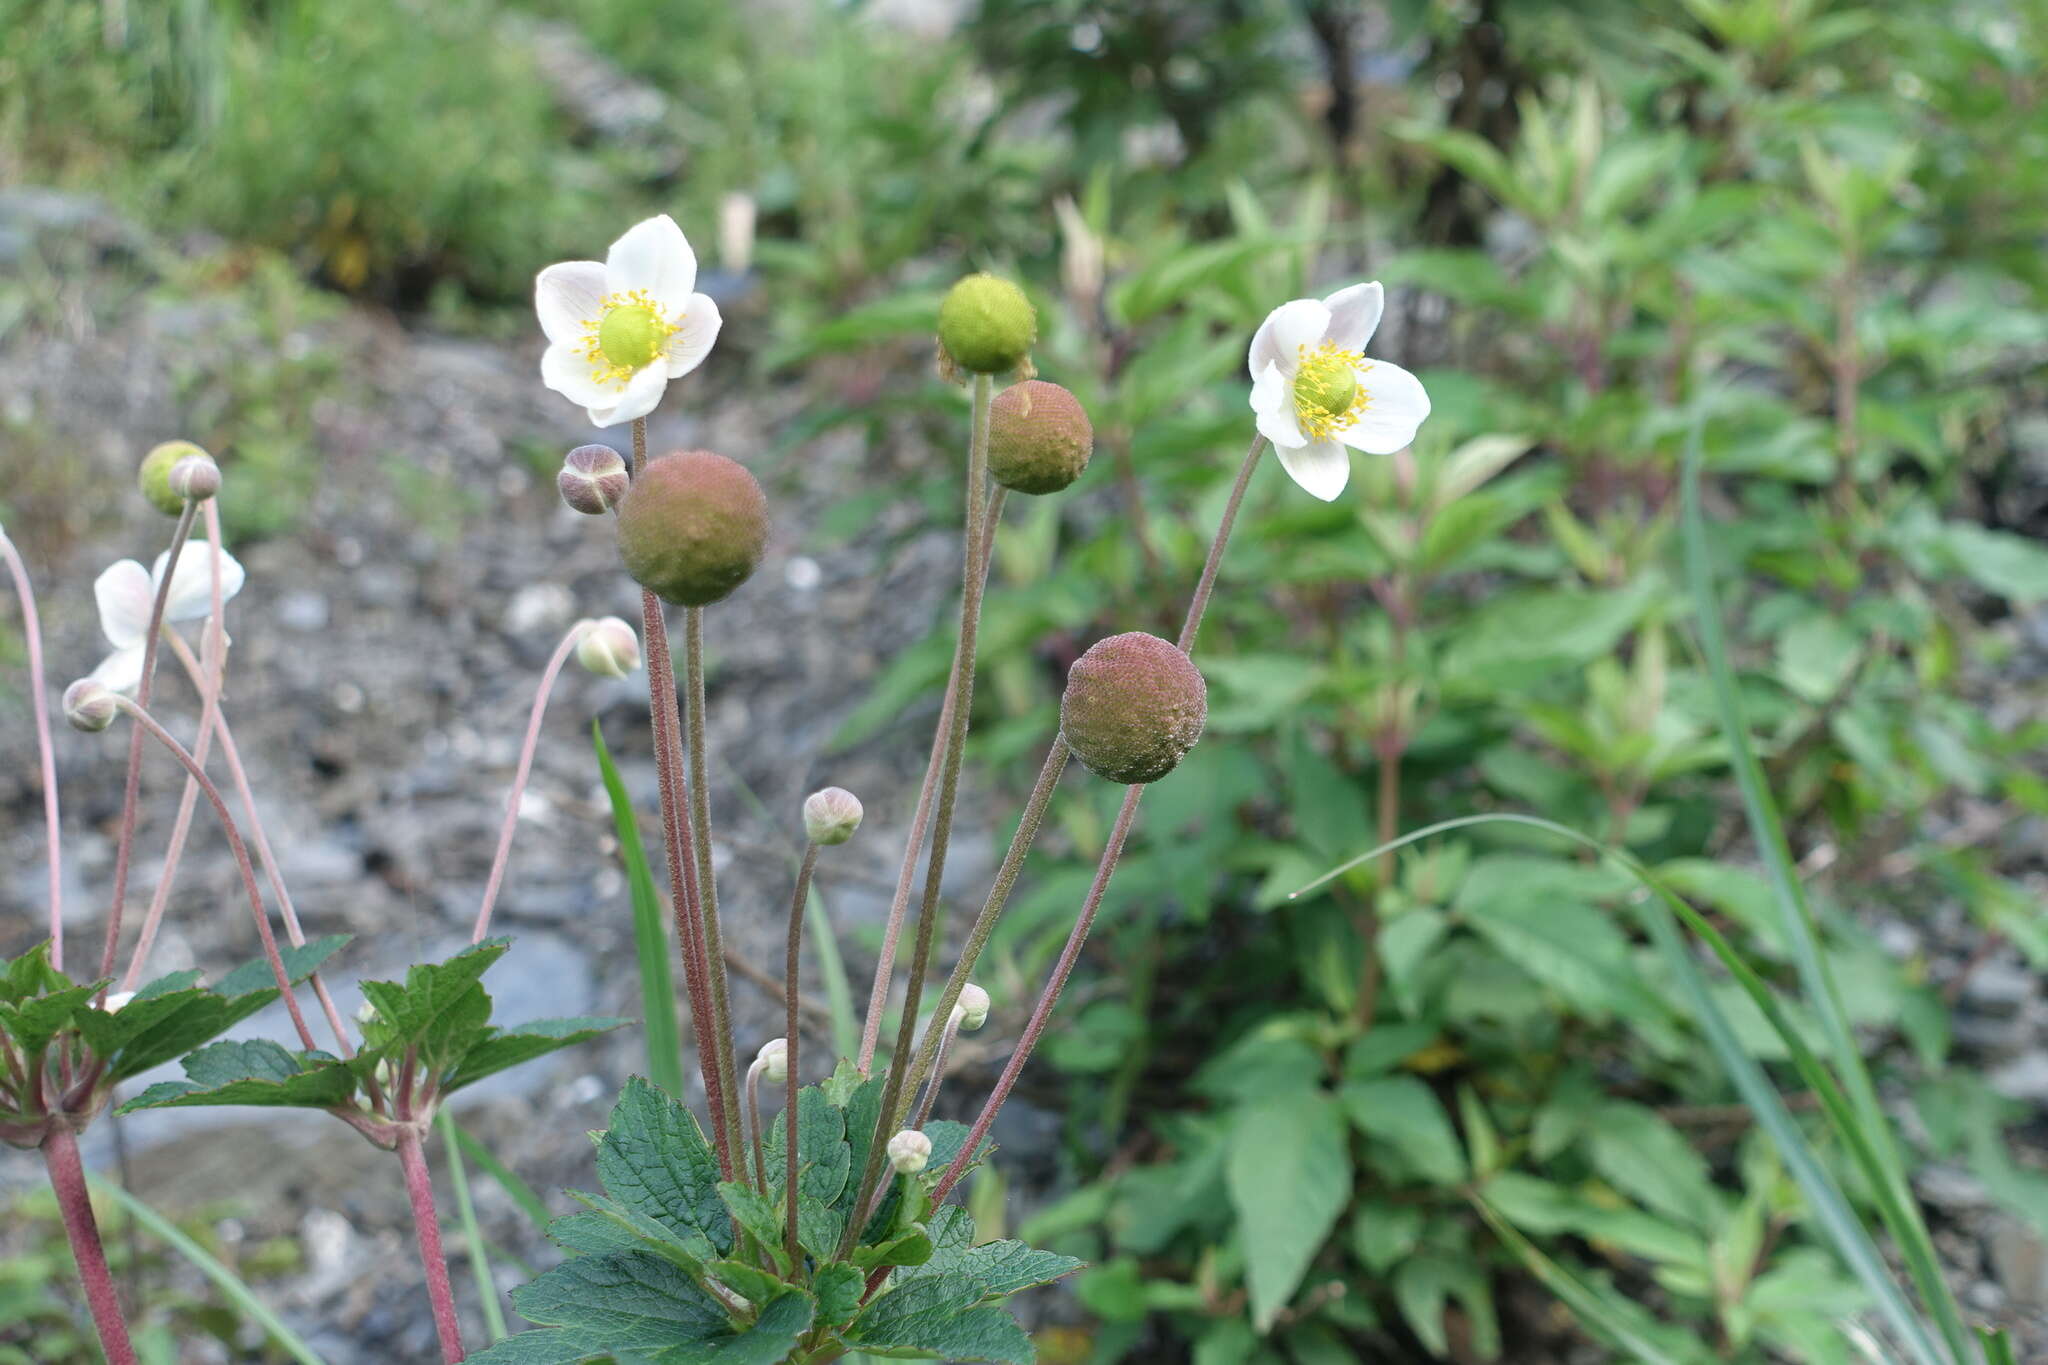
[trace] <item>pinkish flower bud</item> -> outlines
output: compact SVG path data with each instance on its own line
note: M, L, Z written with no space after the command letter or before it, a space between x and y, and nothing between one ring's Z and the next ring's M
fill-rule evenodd
M767 535L767 504L760 485L743 466L723 456L702 450L667 454L647 463L618 507L617 531L622 558L630 576L667 602L685 606L705 606L725 598L751 575L759 564Z
M80 731L91 733L103 731L111 725L118 711L116 695L94 678L85 678L72 683L63 694L62 707L67 722Z
M581 623L585 629L574 650L578 663L592 673L615 678L625 678L640 666L641 654L637 635L628 623L616 616Z
M1170 642L1144 632L1129 632L1104 639L1089 649L1071 668L1061 704L1062 733L1078 758L1094 772L1116 783L1150 784L1171 772L1201 735L1206 721L1206 686L1200 673L1186 654Z
M183 511L185 496L172 489L170 482L171 471L188 458L209 458L201 448L189 441L175 440L157 445L148 452L139 468L138 480L141 491L151 504L166 515L176 517Z
M842 788L831 787L812 793L803 804L803 817L807 837L811 843L827 846L841 844L849 840L860 825L864 813L861 802L851 793Z
M1016 492L1045 495L1066 488L1085 470L1092 452L1092 424L1078 400L1065 387L1042 380L1029 380L1006 388L994 398L990 408L989 467L994 481Z
M627 465L619 452L604 444L590 444L575 448L568 453L558 477L558 489L565 503L573 509L587 515L599 515L616 507L628 491L631 481Z
M913 1174L923 1171L928 1165L932 1150L931 1140L924 1133L914 1130L902 1130L890 1138L886 1146L887 1157L893 1169L900 1174Z
M222 476L217 463L206 454L186 455L172 466L166 480L168 489L174 495L189 502L202 502L215 497L221 488Z

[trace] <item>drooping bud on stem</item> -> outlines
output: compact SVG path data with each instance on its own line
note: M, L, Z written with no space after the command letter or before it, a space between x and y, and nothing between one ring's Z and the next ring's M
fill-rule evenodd
M969 1031L978 1030L986 1022L990 1009L990 998L986 990L970 982L963 985L956 1006L961 1015L961 1027Z
M1040 380L1028 380L1005 389L990 404L989 472L998 484L1024 494L1046 494L1063 490L1084 472L1092 452L1092 425L1078 400L1063 386Z
M623 679L640 666L641 658L638 638L632 627L621 618L609 617L588 622L574 652L579 664L593 674Z
M1168 641L1140 631L1108 637L1090 648L1071 668L1061 705L1062 734L1086 767L1111 781L1128 784L1150 783L1169 774L1198 740L1206 722L1206 686L1199 671L1185 653Z
M769 1040L759 1049L754 1065L759 1068L764 1078L772 1084L784 1084L788 1076L788 1045L786 1039L778 1037Z
M151 504L166 515L175 517L181 514L186 498L171 486L171 472L186 459L199 458L211 463L211 456L191 441L175 440L159 444L147 453L139 468L138 481L141 491Z
M919 1131L906 1129L897 1133L888 1140L886 1151L891 1167L900 1174L913 1174L923 1171L928 1165L932 1150L931 1139Z
M103 731L111 725L118 710L117 700L111 691L95 679L83 678L69 685L62 697L62 708L67 722L80 731L91 733Z
M1035 309L1015 283L983 272L963 278L950 289L940 308L937 337L948 358L961 369L976 374L1006 373L1023 366L1037 337Z
M172 494L186 501L202 502L217 496L222 482L221 470L211 457L202 454L186 456L173 465L167 478L167 486Z
M567 454L557 480L558 490L565 503L575 511L588 515L599 515L616 507L624 497L631 483L627 465L619 452L604 444L590 444L575 448Z
M751 575L761 559L767 532L767 505L761 486L743 466L723 456L702 450L670 453L647 463L618 506L618 541L627 572L642 585L676 606L705 606L725 598Z
M838 787L828 787L810 795L803 804L803 817L807 838L812 843L825 846L847 843L863 819L863 804L850 792Z

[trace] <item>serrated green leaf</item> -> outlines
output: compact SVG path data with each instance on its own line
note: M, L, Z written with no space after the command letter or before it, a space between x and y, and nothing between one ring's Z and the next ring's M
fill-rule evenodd
M993 1362L997 1365L1031 1365L1036 1356L1028 1337L1004 1309L992 1306L973 1306L980 1294L971 1280L942 1276L910 1281L877 1297L846 1331L846 1340L864 1353L889 1356L936 1357L948 1360Z
M352 935L332 934L310 940L301 946L280 945L279 952L288 979L295 984L302 982L319 970L328 958L351 941ZM233 969L213 985L212 989L222 996L233 997L255 991L275 989L276 980L267 958L259 958Z
M818 1087L833 1107L844 1110L855 1093L865 1082L852 1059L842 1057L831 1076Z
M151 1108L235 1105L262 1107L328 1108L347 1103L356 1094L357 1080L349 1064L321 1051L294 1053L269 1040L221 1041L190 1054L183 1063L188 1079L158 1083L121 1107L122 1113Z
M22 1000L16 1004L0 1005L0 1032L11 1038L20 1051L31 1056L40 1054L57 1034L70 1026L75 1016L84 1011L97 989L97 982L67 987Z
M933 1248L929 1233L922 1224L913 1224L910 1228L880 1241L856 1247L849 1259L866 1272L885 1266L916 1266L928 1260Z
M757 1267L744 1262L732 1260L719 1260L709 1264L704 1268L711 1276L750 1302L756 1304L768 1303L787 1287L783 1280Z
M0 1004L15 1005L26 999L63 990L75 984L60 971L50 966L48 958L51 943L47 940L36 944L16 958L0 963Z
M692 1113L640 1077L629 1080L611 1114L608 1128L598 1143L597 1170L606 1192L623 1205L670 1227L685 1238L699 1237L721 1257L733 1249L733 1225L718 1194L719 1172L716 1159Z
M703 1262L714 1253L702 1237L680 1233L668 1225L606 1197L572 1190L571 1197L584 1204L591 1214L609 1224L624 1236L625 1242L607 1238L586 1238L585 1250L631 1250L659 1256L696 1278L703 1271Z
M811 1289L817 1301L819 1322L835 1324L844 1322L859 1309L865 1290L865 1276L858 1267L846 1262L832 1262L820 1266L814 1276Z
M1392 1148L1418 1176L1438 1185L1455 1185L1466 1177L1466 1167L1461 1144L1439 1100L1424 1082L1406 1074L1348 1082L1338 1091L1347 1115L1361 1131Z
M1083 1268L1084 1263L1075 1258L1033 1248L1018 1240L1001 1240L967 1248L945 1262L940 1262L934 1233L934 1254L925 1264L904 1270L898 1282L931 1276L961 1276L979 1286L982 1299L1003 1297L1040 1285L1051 1283Z
M1323 1092L1311 1091L1289 1096L1274 1096L1240 1108L1231 1123L1225 1180L1238 1221L1254 1325L1266 1332L1294 1293L1348 1201L1352 1186L1352 1170L1344 1123L1335 1103Z
M509 938L491 938L478 943L439 963L417 964L408 969L405 983L365 981L360 986L376 1015L363 1026L367 1047L389 1053L409 1047L417 1050L421 1065L436 1073L453 1067L486 1036L491 1007L488 995L478 983L483 973L509 948Z
M527 1320L542 1326L575 1329L585 1345L599 1351L624 1349L646 1352L728 1336L730 1328L725 1311L682 1270L650 1254L637 1253L579 1255L511 1292L514 1305ZM471 1359L490 1359L489 1351Z
M851 1151L846 1142L845 1113L832 1104L821 1087L809 1087L799 1092L798 1113L799 1193L829 1206L841 1196L851 1170ZM767 1135L763 1150L772 1191L781 1189L787 1124L780 1115L765 1123Z
M608 1016L535 1020L509 1029L492 1029L464 1055L445 1084L444 1091L449 1093L496 1073L557 1050L583 1042L623 1026L630 1021Z

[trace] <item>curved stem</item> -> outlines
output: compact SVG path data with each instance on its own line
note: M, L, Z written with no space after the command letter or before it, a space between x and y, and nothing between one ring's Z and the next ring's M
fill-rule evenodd
M986 375L977 375L974 382L971 441L966 486L965 570L950 724L942 768L909 979L875 1130L852 1208L863 1209L879 1184L890 1121L902 1100L924 983L937 939L940 892L970 714L976 662L976 645L985 578L982 560L992 380ZM860 1235L860 1221L850 1219L838 1253L845 1257Z
M747 1122L752 1145L754 1179L764 1196L768 1189L761 1123L758 1102L758 1082L765 1065L757 1058L749 1067L744 1083Z
M917 803L899 871L898 879L885 929L864 1024L858 1068L864 1076L869 1072L878 1043L902 926L908 909L918 858L923 848L947 739L951 732L955 690L961 664L961 655L957 644ZM977 551L984 584L992 557L992 546L1007 490L998 486L991 494L985 517L986 529Z
M198 784L188 776L185 782L159 876L121 984L123 990L135 989L160 927L188 839L199 794ZM192 751L196 762L205 766L215 737L217 690L207 685L206 670L187 666L202 697L202 716ZM173 631L165 631L173 643L173 654L183 662L190 657L190 649Z
M519 818L520 804L529 779L543 717L553 687L568 658L590 628L588 622L579 622L565 634L544 668L531 710L488 881L473 927L472 943L480 942L486 935L495 901L501 888Z
M75 1260L84 1284L88 1303L109 1365L135 1365L137 1360L99 1234L74 1133L60 1124L51 1128L41 1148Z
M136 701L116 695L116 703L140 728L155 738L196 778L220 821L238 865L262 945L282 997L305 1050L314 1050L315 1044L297 1002L268 920L257 884L249 853L219 792L190 753Z
M427 1284L443 1361L450 1365L465 1358L440 1231L431 1181L417 1128L410 1122L401 1125L396 1143L415 1224L418 1249Z
M20 604L30 677L29 688L37 737L46 824L49 891L48 913L51 966L61 971L63 946L61 828L52 732L44 675L41 634L34 595L24 561L4 530L0 530L0 558L7 563Z
M738 1085L731 1026L729 988L720 926L714 873L705 727L705 685L703 655L703 608L694 606L685 609L686 717L689 767L688 786L689 813L698 871L697 891L709 977L715 1056L724 1090L732 1094ZM734 1112L728 1115L735 1144L738 1140L739 1116Z
M98 976L110 980L119 939L133 849L139 794L142 735L135 731L131 735L112 882L111 901ZM197 504L187 500L179 516L160 580L156 585L144 646L143 666L135 697L138 706L148 707L168 594L178 562L194 521ZM96 998L104 999L104 988Z
M797 876L788 923L784 979L786 1000L785 1159L786 1251L793 1265L800 1266L798 1227L798 1163L799 1047L798 990L800 983L800 952L805 909L819 851L819 844L809 841Z
M1214 587L1222 556L1254 471L1267 443L1265 437L1257 436L1252 442L1242 463L1206 559L1177 643L1183 652L1191 654L1199 628Z

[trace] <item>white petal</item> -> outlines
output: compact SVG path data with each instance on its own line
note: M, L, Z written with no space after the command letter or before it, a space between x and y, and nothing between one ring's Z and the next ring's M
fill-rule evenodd
M204 620L211 612L212 573L209 561L209 543L202 538L189 541L180 555L167 599L164 619L169 622ZM232 555L223 550L221 554L221 591L224 604L239 592L245 581L245 570ZM159 555L152 570L152 584L159 582L168 556L166 552Z
M1277 364L1269 363L1255 381L1250 399L1258 430L1277 446L1296 447L1303 445L1307 439L1299 429L1298 417L1292 402L1287 379Z
M1375 281L1349 287L1333 294L1322 300L1332 316L1325 338L1345 350L1361 353L1376 329L1383 313L1383 291L1380 284Z
M1255 379L1270 364L1278 364L1285 375L1292 376L1301 346L1314 346L1322 340L1330 322L1330 312L1321 301L1302 299L1285 303L1271 312L1256 333L1249 353L1249 371Z
M536 276L535 305L540 323L549 341L556 344L573 343L582 338L586 324L599 318L605 292L606 270L603 264L592 261L572 261L549 266Z
M709 296L700 293L691 295L684 311L680 329L669 338L666 348L667 378L678 378L695 369L709 353L721 329L722 319L716 304Z
M92 680L112 691L133 697L139 688L144 664L144 650L141 645L119 649L107 656L89 675Z
M607 407L616 402L624 391L625 384L602 385L596 381L592 364L586 356L570 345L558 343L550 346L542 356L541 373L545 385L577 404L589 408Z
M1410 445L1420 424L1430 413L1430 402L1421 383L1412 373L1385 361L1369 361L1358 369L1359 383L1367 395L1367 402L1353 424L1337 434L1341 442L1370 454L1390 454Z
M1299 447L1291 448L1275 445L1276 453L1284 469L1302 488L1321 500L1332 501L1340 494L1348 482L1349 459L1344 447L1333 441L1315 441Z
M696 280L697 262L693 251L678 225L666 214L638 222L611 246L605 266L607 293L643 290L655 300L664 318L672 319L688 307Z
M140 645L146 637L152 605L153 591L149 573L135 560L125 559L112 565L95 580L94 592L104 635L118 650Z
M607 400L607 406L592 405L588 413L593 424L604 427L634 420L645 416L657 406L666 388L668 378L664 365L650 364L634 374L621 393Z

